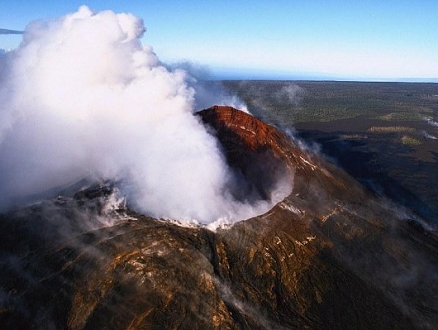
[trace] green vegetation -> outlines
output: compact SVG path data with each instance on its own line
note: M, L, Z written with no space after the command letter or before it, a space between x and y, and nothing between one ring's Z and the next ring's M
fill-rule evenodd
M382 116L377 116L376 119L379 119L389 121L413 121L422 120L424 115L427 111L426 109L426 111L410 112L393 112L388 114L380 115Z
M236 94L248 105L250 111L256 115L260 115L274 122L283 121L287 118L295 123L304 122L325 122L358 117L366 119L376 119L394 121L419 121L425 118L436 117L438 113L438 84L402 83L334 82L302 81L225 81L224 85L231 93Z
M358 140L367 139L368 137L367 135L359 134L341 134L340 137L341 139L346 140Z
M402 144L410 146L416 146L421 145L421 141L417 139L410 136L404 135L401 139Z
M369 130L370 132L375 133L391 133L408 132L412 133L415 132L415 128L402 126L372 126Z

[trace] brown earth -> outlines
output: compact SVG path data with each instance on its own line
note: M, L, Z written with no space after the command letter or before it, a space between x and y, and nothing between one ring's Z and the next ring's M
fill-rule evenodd
M0 283L1 290L0 327L22 329L262 329L433 329L438 327L438 240L434 233L426 230L416 221L374 197L347 174L309 151L304 150L278 130L240 111L227 107L213 107L198 114L219 140L231 165L247 173L254 167L269 172L270 167L287 169L293 188L292 194L267 213L215 232L200 227L186 228L138 214L127 209L120 209L106 216L121 219L116 225L76 235L65 236L58 226L60 221L76 224L84 213L89 217L97 217L112 188L104 186L76 194L73 198L59 198L51 204L50 213L43 204L4 216L0 224L0 244L4 265ZM267 155L269 166L251 164L260 154ZM255 176L247 175L249 181Z

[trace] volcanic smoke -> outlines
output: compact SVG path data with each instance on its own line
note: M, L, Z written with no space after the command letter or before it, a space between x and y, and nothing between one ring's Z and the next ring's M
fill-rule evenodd
M241 200L234 197L232 188L236 183L236 174L228 166L215 137L211 135L194 113L200 95L196 93L196 84L186 71L179 69L169 69L160 62L150 46L145 46L139 41L145 30L141 20L130 14L116 14L110 11L94 13L84 5L76 12L49 22L40 21L29 24L25 31L22 42L18 48L0 57L0 208L4 210L41 193L86 178L96 180L110 180L116 183L121 194L132 208L154 217L175 219L187 223L211 224L217 222L230 223L264 213L289 193L291 188L280 179L268 199Z

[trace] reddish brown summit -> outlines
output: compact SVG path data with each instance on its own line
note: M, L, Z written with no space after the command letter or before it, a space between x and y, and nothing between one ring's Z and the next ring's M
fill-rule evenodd
M289 167L297 165L291 157L296 153L301 154L301 151L294 146L289 138L282 132L276 128L269 125L249 114L229 106L214 106L198 112L204 122L214 129L213 134L217 137L225 152L230 165L240 167L246 163L245 158L251 158L257 154L270 154L271 158ZM291 148L295 150L291 153Z

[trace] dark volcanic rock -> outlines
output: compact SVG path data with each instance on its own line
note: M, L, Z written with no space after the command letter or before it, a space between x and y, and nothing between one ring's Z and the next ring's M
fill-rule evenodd
M230 228L212 232L204 228L185 228L137 214L122 207L103 212L100 208L111 195L108 187L80 192L71 198L58 199L50 204L49 212L45 203L3 217L0 223L0 243L2 260L0 328L119 329L433 329L438 326L438 242L434 233L426 230L416 221L404 219L404 215L372 197L357 183L344 173L322 159L303 150L278 130L242 112L226 107L215 107L199 113L204 122L212 127L223 147L230 165L242 171L247 179L262 189L269 189L268 182L278 170L289 172L293 193L266 214L239 223ZM115 221L113 226L95 230L81 227L80 222L101 217ZM65 230L64 223L70 223L69 230Z

